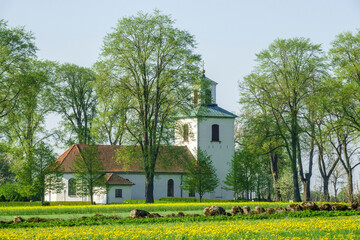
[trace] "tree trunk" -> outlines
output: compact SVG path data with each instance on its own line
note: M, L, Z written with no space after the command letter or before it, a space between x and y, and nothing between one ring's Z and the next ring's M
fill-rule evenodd
M145 193L146 203L154 203L153 188L154 190L154 175L151 173L146 173L145 189Z
M327 176L323 176L323 189L324 199L327 203L328 202L330 201L329 192L329 177Z
M338 202L337 193L337 180L335 179L333 183L334 189L335 202Z
M350 170L347 174L347 194L348 202L352 202L353 200L353 188L352 175L352 171Z
M292 152L291 163L291 167L293 175L294 194L294 201L297 202L301 202L298 180L297 163L297 138L296 133L293 132L291 137L292 139Z
M310 190L310 180L309 173L306 173L305 176L305 180L303 181L304 193L304 200L307 201L311 201Z
M280 201L281 196L280 191L280 190L277 184L278 180L278 157L277 153L271 153L271 152L269 153L270 157L270 162L271 170L273 181L273 187L274 191L275 199L276 202Z

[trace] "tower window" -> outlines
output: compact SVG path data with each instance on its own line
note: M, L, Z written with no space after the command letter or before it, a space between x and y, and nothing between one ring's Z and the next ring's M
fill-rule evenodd
M174 183L173 179L169 179L168 181L167 196L169 197L173 197L174 195Z
M185 124L183 127L183 140L184 142L188 142L189 140L189 128L188 124Z
M213 124L212 127L212 141L220 141L219 138L219 125L217 124Z
M205 103L208 105L212 104L212 93L210 89L206 89L205 94Z
M199 98L199 92L200 91L196 90L194 92L193 102L194 104L198 104Z
M122 198L122 189L115 189L115 197L118 198Z

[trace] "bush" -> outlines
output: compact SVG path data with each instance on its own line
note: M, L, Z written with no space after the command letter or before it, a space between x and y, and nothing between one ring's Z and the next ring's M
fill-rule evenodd
M190 198L172 197L163 197L159 199L159 202L199 202L199 199L197 198ZM202 199L202 202L239 202L234 200L214 199Z

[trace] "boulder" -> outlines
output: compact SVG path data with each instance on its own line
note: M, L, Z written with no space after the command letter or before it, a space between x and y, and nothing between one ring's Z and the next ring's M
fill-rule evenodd
M258 214L261 214L265 212L265 209L264 208L260 206L256 206L255 208L255 212Z
M319 208L320 210L325 211L331 211L332 209L332 208L331 204L326 203L319 206Z
M348 210L348 207L346 205L342 204L331 204L332 210L340 211L344 211Z
M180 212L175 216L180 217L184 217L186 215L182 212Z
M278 207L274 210L276 210L276 212L279 212L277 213L287 211L287 209L283 207Z
M149 213L147 217L150 218L158 218L162 217L160 214L156 213Z
M26 220L29 222L44 222L48 221L48 219L36 217L32 217Z
M231 213L227 212L224 214L227 216L232 216Z
M300 205L303 210L311 210L316 211L314 210L319 210L319 207L313 202L301 202Z
M243 209L239 206L233 206L230 213L231 213L232 216L236 216L238 214L242 214L243 213Z
M214 205L207 207L204 209L204 215L207 216L212 216L225 215L226 213L224 208Z
M130 212L130 217L133 218L143 218L148 216L149 214L150 213L144 210L135 209Z
M296 204L292 203L294 204L290 204L288 205L288 209L286 210L290 211L295 212L303 210L302 209L300 205Z
M277 211L272 207L268 208L267 207L266 212L269 214L273 214Z
M351 202L349 206L349 209L352 210L357 210L359 207L359 203L357 202Z
M249 214L251 210L249 206L245 206L243 207L242 208L244 214Z
M15 223L25 222L24 221L24 219L19 216L14 216L13 221Z

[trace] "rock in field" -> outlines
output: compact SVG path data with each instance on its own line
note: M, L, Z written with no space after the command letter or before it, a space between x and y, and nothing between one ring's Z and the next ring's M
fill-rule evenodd
M256 206L255 208L255 212L258 214L260 214L265 212L265 209L264 208L260 206Z
M159 214L157 213L149 213L148 216L148 218L158 218L163 217Z
M231 213L232 216L236 216L238 214L242 214L243 213L243 209L239 206L233 206L230 213Z
M331 204L332 210L343 211L344 211L348 210L348 207L346 205L342 204Z
M24 219L19 216L14 216L13 222L15 223L19 223L24 221Z
M296 212L297 211L301 211L302 209L300 205L296 204L289 204L288 207L288 211Z
M349 206L349 209L352 210L357 210L359 207L359 203L357 202L351 202Z
M303 210L319 210L318 206L313 202L301 202L300 205Z
M320 210L325 211L331 211L332 210L332 206L329 204L326 203L319 206L319 208Z
M268 214L273 214L277 211L273 208L271 207L269 208L267 208L266 211Z
M144 210L135 209L130 212L130 217L135 218L140 218L138 217L142 218L147 217L149 214L150 213Z
M251 210L249 206L245 206L243 207L242 208L244 214L249 214Z
M226 213L224 208L214 205L212 206L206 207L204 210L204 215L207 216L212 216L225 215Z
M282 212L287 211L287 209L283 207L277 207L276 210L276 212Z

